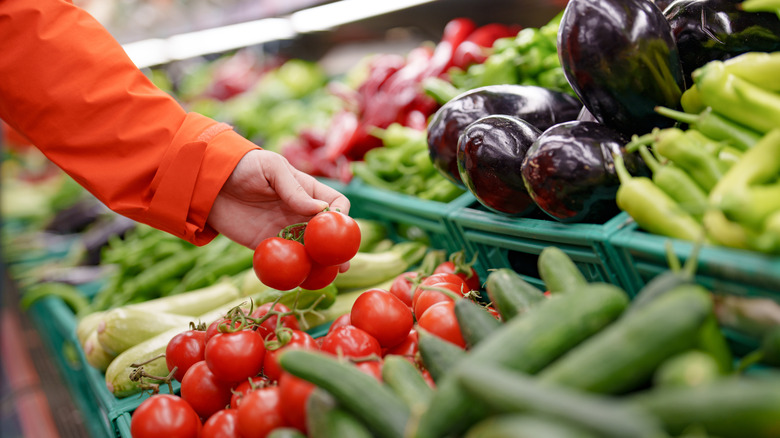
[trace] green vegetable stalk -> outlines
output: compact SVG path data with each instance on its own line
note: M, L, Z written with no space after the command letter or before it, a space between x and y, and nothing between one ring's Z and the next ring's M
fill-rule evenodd
M655 234L692 241L699 241L704 235L704 230L700 224L649 178L645 177L635 177L630 174L624 164L622 157L614 155L615 168L621 183L616 195L616 201L619 208L629 214L642 229Z

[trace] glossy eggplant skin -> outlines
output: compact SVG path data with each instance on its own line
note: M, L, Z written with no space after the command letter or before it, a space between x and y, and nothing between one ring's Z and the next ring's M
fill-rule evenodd
M575 119L583 105L576 99L568 94L536 86L507 84L508 85L492 85L473 89L463 93L443 105L432 117L427 128L427 137L430 158L440 173L458 186L466 188L460 177L457 162L457 145L459 136L466 127L478 119L494 114L514 116L523 119L541 131L554 124Z
M624 147L628 139L621 133L602 124L586 121L572 121L556 125L543 132L527 152L521 168L521 173L527 191L539 208L553 218L563 223L602 223L620 212L614 197L620 184L614 167L613 154L620 154L633 175L648 175L647 167L636 153L627 153Z
M527 151L542 132L527 121L510 116L500 115L491 115L479 119L468 126L459 137L457 156L457 162L460 175L467 188L483 206L494 212L512 215L522 215L536 209L535 204L526 191L520 170Z
M780 50L780 19L777 14L766 12L745 12L738 7L742 0L674 0L664 11L664 15L669 23L676 41L687 83L692 85L691 73L697 68L712 60L725 60L749 51L771 52Z
M674 122L654 112L657 105L678 109L681 95L686 88L676 42L663 12L651 0L570 0L563 14L558 35L558 51L565 76L579 98L598 121L627 135L648 133L655 127L669 127Z

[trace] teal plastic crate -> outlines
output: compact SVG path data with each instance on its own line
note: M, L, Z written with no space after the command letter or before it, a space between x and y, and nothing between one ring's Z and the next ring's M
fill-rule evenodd
M114 420L114 427L115 435L111 435L121 438L131 438L131 417L130 413L123 413Z
M746 296L766 297L780 302L780 257L749 251L710 245L700 247L696 272L696 281L715 293L719 293ZM694 250L696 243L647 233L637 227L635 222L631 221L616 233L612 235L610 241L618 257L617 261L623 265L622 274L625 277L623 281L633 294L641 289L651 278L668 269L666 243L671 242L673 252L680 261L684 263Z
M113 429L110 418L102 408L97 396L91 389L88 374L90 367L83 359L83 353L75 335L76 319L72 311L60 297L47 297L35 303L29 310L29 315L39 331L42 341L46 346L51 355L64 382L82 416L86 428L91 437L98 438L111 436Z
M485 275L490 269L510 268L520 274L524 279L542 290L546 289L538 273L538 258L543 249L549 246L555 246L563 250L575 263L586 278L590 281L603 281L623 286L616 270L619 266L613 262L614 254L609 244L610 237L617 232L625 221L626 217L619 215L602 224L587 224L583 223L567 224L536 214L531 217L518 217L499 214L489 211L476 202L466 207L451 213L450 218L464 244L467 253L471 258L475 253L482 270L479 275Z
M351 201L350 215L357 218L371 219L385 223L388 227L394 240L417 240L414 233L418 233L419 240L423 241L433 248L445 250L451 253L462 249L462 243L448 218L452 212L456 211L474 202L474 196L467 192L449 203L424 200L413 196L378 188L368 185L357 179L353 179L346 190L346 194Z

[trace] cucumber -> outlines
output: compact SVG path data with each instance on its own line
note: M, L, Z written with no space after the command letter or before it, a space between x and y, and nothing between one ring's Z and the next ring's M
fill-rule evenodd
M465 350L458 346L450 342L444 340L430 333L418 326L416 329L418 334L418 348L423 364L430 374L435 383L441 379L467 354Z
M488 297L500 315L503 321L508 321L513 318L524 313L535 304L545 299L543 292L522 278L518 273L511 269L507 268L500 268L489 273L487 277L485 286Z
M306 407L307 413L307 428L308 438L331 438L335 437L346 438L371 438L372 436L367 427L358 420L351 414L341 408L332 396L321 388L316 388L308 398Z
M707 353L715 360L719 367L720 373L725 374L733 371L734 365L734 357L727 340L719 324L717 317L713 311L705 321L698 335L697 349Z
M116 308L105 312L97 327L97 339L105 350L113 355L117 355L131 347L170 329L187 330L193 317L157 312L153 312L131 308Z
M146 362L165 353L168 342L183 330L175 328L161 333L128 349L116 356L105 371L105 378L107 387L117 398L123 398L140 392L139 382L131 381L130 376L134 369L133 364ZM224 316L228 310L240 305L247 310L250 306L249 301L255 297L241 297L192 319L208 324ZM165 359L162 357L145 364L144 369L149 375L164 376L169 373Z
M284 370L324 389L336 399L339 405L352 414L367 426L375 436L387 438L404 438L404 431L410 418L410 411L407 405L386 386L348 362L339 361L336 357L317 351L296 349L284 351L279 357L279 363Z
M455 365L455 369L468 369L476 364L487 363L505 366L522 372L536 373L575 346L599 331L619 317L628 304L629 299L625 291L618 287L607 283L591 283L576 293L563 293L554 295L538 304L534 310L521 318L514 318L506 323L490 337L479 344ZM419 438L433 438L462 432L485 415L483 407L473 405L455 378L448 374L437 381L437 389L428 408L421 417L412 436Z
M594 394L561 386L547 385L532 376L494 365L476 365L468 370L460 369L455 373L458 379L470 395L474 396L473 403L486 403L491 412L504 413L530 413L544 416L589 432L601 438L653 438L665 436L661 423L655 418L635 406L627 406L616 398Z
M417 366L404 357L390 354L385 356L382 367L382 374L383 382L401 399L405 402L413 415L424 410L431 398L433 393L433 389L425 380Z
M588 281L571 258L564 251L557 247L553 246L548 246L542 250L537 261L539 276L544 283L548 291L552 294L572 291L576 291L587 285Z
M481 421L466 432L463 438L581 438L599 438L598 436L551 419L536 415L526 414L506 414L493 416Z
M338 274L333 283L338 289L369 287L394 278L419 262L424 256L428 248L425 244L419 242L406 241L397 243L387 251L379 252L358 252L350 261L350 269Z
M501 323L483 307L469 299L459 299L455 301L454 312L459 325L462 336L468 348L472 348L500 327Z
M691 387L710 383L714 380L722 377L719 364L710 354L697 350L690 350L671 357L660 364L653 376L653 384L656 386L686 386Z
M571 351L541 372L538 377L545 382L596 392L614 394L626 392L648 382L656 368L665 360L696 345L698 334L705 320L712 312L712 304L707 290L698 285L684 285L666 293L629 315L620 319Z
M656 387L628 396L627 402L646 410L660 419L671 434L679 434L693 426L701 428L711 436L722 438L776 438L780 429L780 379L776 377L751 378L742 376L732 376L694 387Z

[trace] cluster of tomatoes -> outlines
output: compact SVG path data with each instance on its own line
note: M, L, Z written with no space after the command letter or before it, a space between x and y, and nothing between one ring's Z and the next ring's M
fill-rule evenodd
M156 394L147 399L132 413L131 432L135 438L166 437L213 437L262 438L279 428L291 428L305 434L307 430L307 398L316 386L281 369L278 356L287 349L310 349L328 353L347 361L381 381L383 360L388 355L400 355L417 365L431 386L435 383L419 361L417 326L465 349L454 309L454 302L481 288L476 271L458 271L452 262L443 262L428 276L412 270L398 276L389 289L370 289L362 293L354 303L350 312L333 321L325 335L316 339L300 328L296 313L280 303L267 303L247 313L236 309L204 330L191 329L178 334L168 344L165 358L174 378L181 383L180 395Z
M287 227L277 236L264 239L254 251L253 266L256 274L260 281L267 286L279 290L289 290L299 287L310 290L315 290L323 288L330 284L338 274L341 265L349 261L357 253L360 246L361 235L359 226L353 218L338 211L326 210L316 215L305 224L298 224Z

